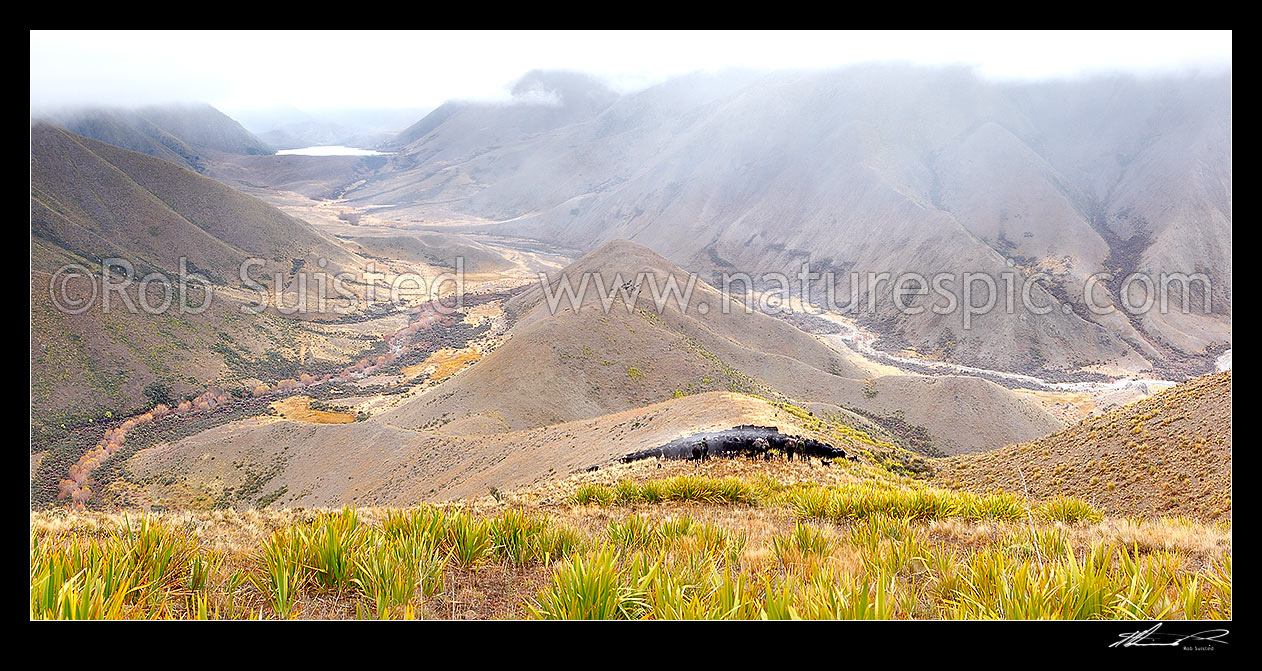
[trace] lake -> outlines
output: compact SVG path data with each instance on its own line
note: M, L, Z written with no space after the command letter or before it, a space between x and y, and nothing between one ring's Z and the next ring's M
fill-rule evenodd
M389 152L381 152L373 150L362 149L337 145L330 146L315 146L296 149L277 150L277 155L329 156L372 156L389 155Z

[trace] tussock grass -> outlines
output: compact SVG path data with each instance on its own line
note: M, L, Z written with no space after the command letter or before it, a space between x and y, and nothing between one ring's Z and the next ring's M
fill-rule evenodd
M550 587L541 591L535 604L528 605L527 609L531 616L538 619L590 620L627 619L637 616L644 606L640 591L625 584L641 582L618 565L618 556L612 549L604 548L597 552L578 556L564 563L556 572Z
M1081 499L1063 495L1058 495L1039 506L1039 512L1044 518L1069 523L1081 521L1096 522L1102 521L1103 515L1097 510Z
M431 598L447 589L447 569L475 570L496 559L518 567L566 559L587 543L577 531L540 514L511 510L492 520L481 519L470 513L427 506L407 510L386 510L377 527L363 523L355 509L321 512L267 532L255 548L242 552L243 570L225 571L223 553L205 548L188 530L145 514L111 529L91 526L94 538L69 535L55 525L33 533L31 556L31 617L37 619L116 619L254 617L305 617L304 604L314 598L352 601L355 616L385 618L410 617ZM255 607L240 608L243 595Z
M141 516L136 520L126 519L103 540L73 538L61 544L52 538L33 537L31 557L31 618L36 619L113 619L146 615L161 617L171 614L173 604L203 586L208 572L220 562L214 553L199 555L197 543L185 533L161 524L149 517Z
M500 616L557 619L886 619L933 618L1078 619L1231 618L1230 528L1181 519L1104 519L1099 511L1077 499L1059 498L1034 506L1005 493L981 494L934 489L921 483L867 479L823 485L755 477L713 477L689 472L638 482L626 477L610 485L577 483L565 503L542 506L497 504L493 508L425 506L405 509L238 511L119 518L97 513L39 513L32 516L31 617L40 619L213 618L359 618L468 617L471 607Z
M340 513L324 515L304 529L298 529L302 556L300 560L309 571L310 579L316 584L329 589L348 589L355 572L355 555L366 539L355 511L345 507Z
M287 529L274 532L271 538L264 545L260 556L261 572L251 577L251 581L266 597L273 613L281 619L289 619L295 612L295 600L298 593L305 584L309 574L309 567L303 564L304 546L301 531L297 529Z
M795 488L780 495L800 516L830 520L838 523L877 515L903 517L921 520L957 517L972 520L990 519L1001 520L1016 520L1024 518L1027 513L1024 501L1018 497L1003 492L981 495L975 493L917 487L896 487L883 483L864 482L826 487Z
M760 500L758 487L745 480L734 477L714 478L697 475L678 475L670 478L638 484L628 480L621 480L613 488L597 483L587 483L578 487L570 501L582 505L594 504L607 507L613 505L630 505L638 503L688 502L755 504Z
M572 502L582 505L595 504L603 506L608 506L612 504L614 500L613 493L608 486L592 483L588 483L579 487L572 497Z
M1059 496L1031 510L1025 500L1015 495L1002 492L983 494L918 486L899 486L883 481L869 481L825 487L811 484L799 484L787 488L765 479L748 480L729 476L720 478L684 474L638 484L628 479L619 480L612 488L598 483L586 483L579 486L569 500L580 505L618 506L680 502L762 505L788 504L800 517L842 522L877 515L899 516L922 520L956 517L967 519L1021 520L1034 513L1045 519L1066 522L1100 522L1104 516L1089 504L1075 497Z
M447 528L446 544L449 549L453 565L463 569L474 569L487 558L494 549L491 524L485 520L477 520L467 513L459 512L452 517Z

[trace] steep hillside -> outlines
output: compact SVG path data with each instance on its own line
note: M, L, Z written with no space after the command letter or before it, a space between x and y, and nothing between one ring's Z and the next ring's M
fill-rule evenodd
M241 290L240 265L251 256L264 263L251 271L252 277L280 277L289 284L299 267L318 267L322 258L330 272L359 263L357 256L304 223L260 201L166 161L84 138L41 122L32 128L31 163L31 372L32 416L37 441L59 430L141 408L155 401L143 392L154 383L171 394L199 393L209 380L238 380L277 371L287 378L305 346L337 360L373 345L365 338L344 338L336 345L317 347L329 338L306 333L300 325L273 314L243 315L239 309L257 295ZM178 279L182 259L188 270L208 280L215 296L205 312L179 312L172 291L170 309L151 314L139 309L139 278L156 271ZM112 292L112 309L105 312L99 267L105 258L124 258L135 270L124 299ZM75 313L56 309L52 300L64 290L69 297L97 297L91 308ZM94 278L71 277L63 287L53 274L68 263L92 270ZM164 297L162 285L150 285L145 295L148 305L161 308ZM187 305L203 304L201 285L194 281ZM121 269L112 273L111 283L125 284Z
M595 106L452 104L439 109L402 135L388 164L346 194L354 203L392 206L394 214L419 219L477 217L509 232L589 249L623 237L663 251L671 261L691 271L795 272L808 258L818 272L833 272L840 303L851 294L851 271L858 272L856 295L875 294L878 309L860 316L883 336L884 348L911 347L936 357L988 367L1049 374L1101 364L1135 372L1151 365L1171 373L1210 369L1206 350L1230 342L1230 79L1135 80L1120 78L1061 84L996 85L962 71L869 66L825 73L779 74L755 80L728 79L683 91L677 81ZM1032 292L1035 306L1052 305L1050 315L994 310L964 329L959 315L904 314L894 309L890 283L869 286L868 273L956 273L951 290L962 301L961 273L1046 275ZM1088 277L1103 270L1119 274L1118 281L1097 286L1097 305L1118 304L1122 276L1134 271L1204 273L1212 280L1211 314L1094 315L1081 298ZM912 304L935 304L936 295Z
M338 245L299 220L227 186L161 160L69 133L41 122L31 129L31 178L32 235L66 251L70 255L95 262L111 256L128 259L138 268L178 272L180 257L186 257L190 268L210 275L212 280L239 282L239 265L249 257L259 257L267 263L267 270L291 270L297 261L315 263L321 258L338 265L352 262L352 257Z
M1071 180L1065 190L1110 249L1103 266L1119 275L1139 270L1155 277L1162 271L1206 274L1211 280L1211 293L1193 286L1190 297L1197 309L1190 316L1173 309L1166 314L1153 310L1134 320L1137 328L1151 341L1185 351L1197 351L1213 341L1230 341L1231 289L1232 102L1230 76L1211 78L1136 80L1120 78L1079 83L1020 87L1012 96L1041 133L1026 140ZM1183 290L1176 285L1171 288L1171 300L1183 300ZM1200 314L1201 301L1209 301L1211 315ZM1108 150L1082 139L1084 135L1106 145ZM1142 303L1142 293L1135 291L1134 304Z
M198 172L204 172L210 159L218 153L240 155L273 154L274 150L235 121L209 104L152 106L134 109L112 108L85 108L57 111L46 116L46 120L73 133L126 149L168 160Z
M1027 488L1033 497L1041 499L1067 493L1097 503L1108 515L1185 516L1204 520L1231 519L1231 433L1231 371L1202 376L1135 403L1088 420L1052 435L987 453L959 456L942 462L934 482L979 490L998 488L1017 493Z
M223 423L137 452L109 485L94 489L102 502L188 506L398 504L466 497L546 482L696 433L752 424L815 438L893 470L925 471L924 454L986 449L1011 441L1031 438L1062 426L1051 416L1005 389L974 378L890 376L870 380L863 361L779 320L759 313L722 314L717 291L698 283L684 301L657 314L649 298L652 283L672 278L686 287L687 276L656 253L634 243L619 240L594 251L551 279L550 286L597 271L607 289L617 273L640 284L641 295L629 312L617 297L606 312L592 289L578 309L563 307L549 315L548 295L539 287L511 299L507 310L516 320L503 343L459 373L360 422L326 423L263 415Z
M836 348L780 320L756 312L746 313L742 304L732 303L723 311L724 296L701 281L681 300L689 284L688 275L651 250L629 241L614 241L601 247L550 278L549 288L555 293L565 277L576 291L586 276L591 286L577 310L562 298L554 314L541 286L514 298L506 310L518 318L507 342L466 372L373 420L406 428L438 427L452 434L501 432L583 419L688 394L726 390L862 409L905 431L927 433L935 449L949 453L993 448L1012 440L1027 439L1061 427L1053 417L1007 390L976 378L891 376L871 381L868 366L852 352ZM624 282L639 283L638 289L612 298L606 312L596 289L598 284L608 292ZM658 312L653 296L654 282L663 297L672 278L681 292Z
M532 71L521 78L511 90L512 102L508 105L490 105L453 102L443 105L400 133L388 146L395 149L408 148L414 152L420 150L434 159L461 158L467 151L483 149L491 145L513 143L535 134L593 118L617 99L617 95L596 78L582 73L558 71ZM437 143L431 143L433 130L443 125L454 131ZM505 117L504 108L510 106L518 108L509 116Z

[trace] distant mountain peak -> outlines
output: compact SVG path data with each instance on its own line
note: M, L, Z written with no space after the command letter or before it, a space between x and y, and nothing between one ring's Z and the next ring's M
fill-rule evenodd
M599 79L587 74L569 71L533 70L525 75L514 84L511 92L515 101L546 103L569 107L578 106L599 110L611 104L618 98L618 94L613 91Z

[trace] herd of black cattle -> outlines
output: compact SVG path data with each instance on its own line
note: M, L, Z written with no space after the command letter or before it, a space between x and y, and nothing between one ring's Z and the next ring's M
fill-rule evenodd
M743 425L727 430L692 434L672 441L662 446L628 454L620 460L625 463L650 458L680 459L703 461L715 456L732 458L739 457L768 460L783 458L789 461L817 458L826 466L836 459L857 459L852 456L848 457L845 451L817 440L781 434L777 428Z

